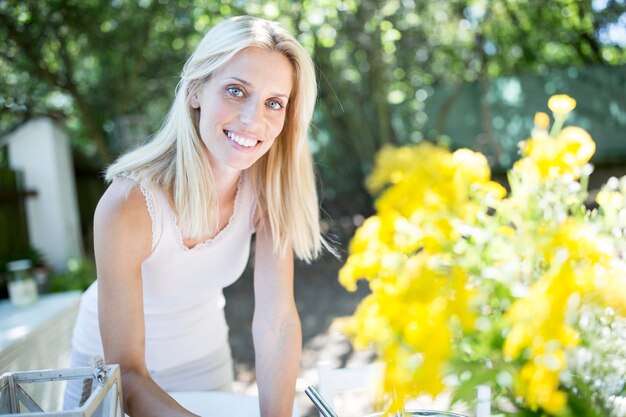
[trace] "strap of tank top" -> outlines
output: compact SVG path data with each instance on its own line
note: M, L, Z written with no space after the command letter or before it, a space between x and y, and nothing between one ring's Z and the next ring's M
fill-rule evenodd
M139 182L139 187L145 199L147 209L151 218L152 228L152 243L151 248L154 249L161 235L162 231L161 210L159 206L161 206L160 202L155 201L155 194L162 194L160 193L155 193L153 188L145 181L143 180Z
M152 187L149 182L133 173L125 173L119 176L132 181L138 185L140 190L144 197L147 209L151 219L152 229L152 243L151 247L153 250L161 234L161 212L155 203L155 194Z

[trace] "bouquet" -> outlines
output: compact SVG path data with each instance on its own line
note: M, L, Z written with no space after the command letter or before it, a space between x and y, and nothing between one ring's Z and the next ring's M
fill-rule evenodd
M486 157L467 149L452 151L428 143L381 149L366 185L377 197L375 204L376 214L365 220L351 240L348 258L339 275L340 283L349 290L355 290L358 279L368 280L372 292L362 301L353 315L343 324L355 347L373 346L386 367L381 389L392 398L388 412L400 412L405 399L425 393L435 395L449 389L455 400L473 401L477 385L491 386L494 412L519 416L609 416L626 415L622 396L626 394L626 179L611 178L592 200L587 189L595 143L583 128L563 125L567 116L575 106L573 98L558 94L547 102L553 116L537 112L531 136L520 144L521 157L508 172L508 189L493 180Z

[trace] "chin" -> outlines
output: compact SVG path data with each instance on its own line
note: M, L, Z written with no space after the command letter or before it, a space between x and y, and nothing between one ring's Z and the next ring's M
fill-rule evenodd
M229 167L234 170L241 171L248 169L256 163L259 159L257 157L257 159L246 161L232 161L234 162L228 164L228 168Z

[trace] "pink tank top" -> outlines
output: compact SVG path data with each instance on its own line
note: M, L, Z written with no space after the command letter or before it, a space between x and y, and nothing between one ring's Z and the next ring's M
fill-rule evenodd
M232 216L226 226L213 238L190 249L185 247L172 210L164 193L141 184L152 221L152 251L142 264L144 313L145 317L146 365L150 371L160 371L202 358L215 352L228 341L228 329L223 312L224 302L222 289L236 281L244 271L249 257L251 235L255 232L253 219L256 200L248 173L244 171L240 177ZM98 328L97 287L95 281L83 295L72 342L74 349L87 355L102 354L102 344Z

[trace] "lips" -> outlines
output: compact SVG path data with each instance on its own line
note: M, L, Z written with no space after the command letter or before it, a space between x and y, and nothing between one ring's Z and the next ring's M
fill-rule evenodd
M257 139L232 132L233 131L224 130L225 133L230 140L240 146L247 149L251 149L255 147L259 142Z

